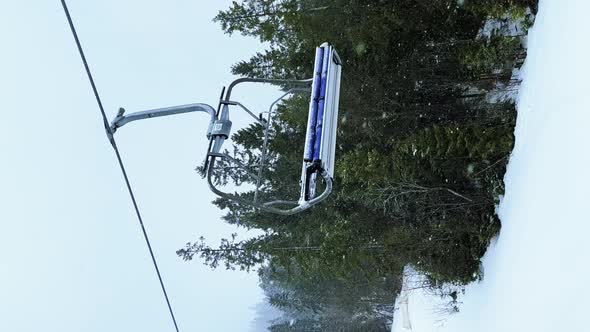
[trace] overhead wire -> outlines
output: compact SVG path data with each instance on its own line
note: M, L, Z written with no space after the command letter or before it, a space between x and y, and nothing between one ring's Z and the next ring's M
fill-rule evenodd
M114 138L100 97L81 44L75 27L65 0L60 0L69 24L73 36L83 63L97 103L100 110L106 134L114 150L130 196L138 220L155 269L164 297L176 332L180 332L178 326L171 303L168 296L151 244L133 191L124 165L119 151Z

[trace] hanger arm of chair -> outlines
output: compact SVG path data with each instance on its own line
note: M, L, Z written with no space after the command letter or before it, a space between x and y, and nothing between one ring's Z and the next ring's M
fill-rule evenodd
M204 112L210 114L209 133L211 128L211 126L216 119L216 110L210 105L202 103L196 103L194 104L189 104L170 107L154 109L131 113L127 115L124 114L125 110L120 107L118 114L112 122L110 128L112 133L116 132L117 129L130 122L145 119L193 112Z

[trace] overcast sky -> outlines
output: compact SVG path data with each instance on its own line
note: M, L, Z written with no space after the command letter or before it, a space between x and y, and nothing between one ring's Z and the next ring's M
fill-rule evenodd
M59 1L2 1L0 9L0 106L2 117L0 136L0 224L0 331L173 331L172 326L154 270L113 152L105 136L99 113ZM190 114L164 119L154 119L130 124L117 132L116 138L128 171L182 331L249 331L255 316L255 308L263 299L256 274L220 270L212 271L197 261L185 264L175 254L175 250L202 235L214 242L236 230L220 221L221 213L210 202L213 198L204 181L193 170L205 155L207 118L206 114ZM230 1L103 0L93 1L70 0L69 5L106 110L112 119L120 105L129 112L195 102L216 104L221 88L233 79L229 71L231 64L248 57L263 47L258 41L240 36L227 37L212 19L218 10L228 7ZM257 110L279 93L270 88L237 90L235 97Z

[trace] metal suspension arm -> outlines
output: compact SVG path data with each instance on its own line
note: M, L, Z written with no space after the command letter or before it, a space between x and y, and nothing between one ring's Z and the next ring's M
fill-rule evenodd
M124 115L125 110L120 107L118 114L112 122L110 128L113 134L117 129L130 122L150 118L186 113L193 112L204 112L210 114L210 120L208 130L208 134L210 134L212 125L216 118L216 111L212 106L202 103L194 103L196 104L191 104L155 109L137 112L132 113L128 115Z

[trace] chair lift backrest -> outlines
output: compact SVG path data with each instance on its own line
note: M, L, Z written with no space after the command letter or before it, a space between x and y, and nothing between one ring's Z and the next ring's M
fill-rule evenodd
M315 197L315 186L316 174L325 170L332 179L334 175L334 169L338 116L341 68L341 61L333 46L325 43L316 49L314 72L306 135L302 175L302 191L300 200L307 201Z

